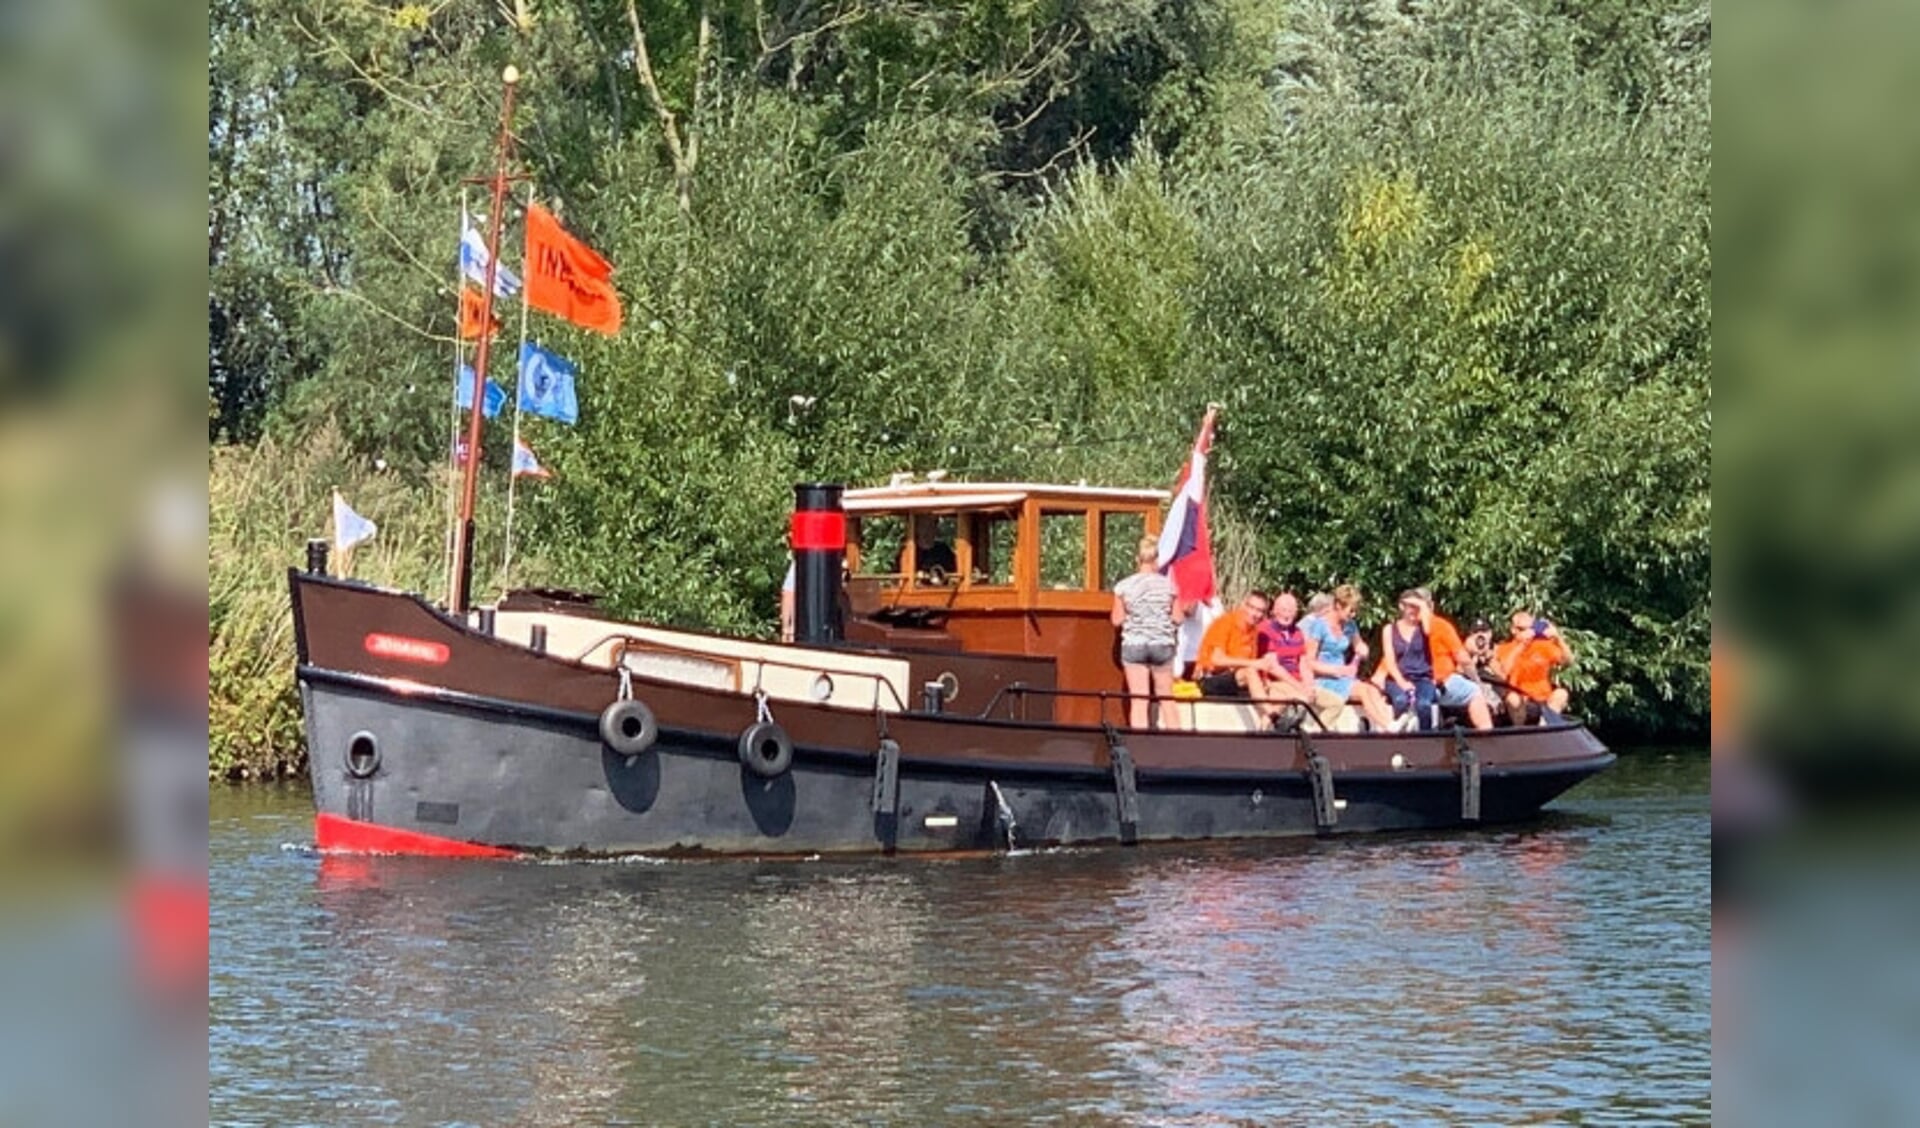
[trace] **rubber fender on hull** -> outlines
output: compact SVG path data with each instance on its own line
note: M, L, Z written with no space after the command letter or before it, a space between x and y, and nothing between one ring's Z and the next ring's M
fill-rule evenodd
M624 756L636 756L650 749L658 739L658 724L650 708L644 703L634 698L613 701L602 713L599 725L600 736L609 749Z
M790 769L793 758L793 744L783 728L773 721L760 721L748 727L741 735L738 746L739 756L748 769L760 776L770 778L782 775Z

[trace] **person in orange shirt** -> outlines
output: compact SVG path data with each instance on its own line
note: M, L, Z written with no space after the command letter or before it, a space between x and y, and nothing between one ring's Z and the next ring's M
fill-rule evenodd
M1473 729L1484 730L1493 728L1491 709L1478 681L1468 675L1474 670L1474 657L1452 621L1437 614L1431 592L1424 588L1415 588L1414 592L1422 604L1421 619L1430 651L1439 704L1446 708L1465 710Z
M1261 659L1257 653L1257 630L1270 610L1270 601L1264 592L1255 589L1248 592L1235 610L1222 615L1209 625L1201 640L1196 659L1197 680L1204 696L1211 698L1251 698L1260 703L1263 714L1271 717L1279 712L1270 678L1269 668L1277 667L1277 658Z
M1503 699L1513 723L1519 725L1526 723L1528 703L1537 703L1557 714L1566 710L1568 691L1552 684L1551 674L1554 668L1571 663L1573 657L1554 625L1544 619L1537 620L1529 612L1517 611L1510 618L1510 638L1495 647L1492 671L1508 685Z

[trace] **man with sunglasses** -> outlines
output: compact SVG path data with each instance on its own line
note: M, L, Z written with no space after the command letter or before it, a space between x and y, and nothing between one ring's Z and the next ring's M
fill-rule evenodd
M1523 610L1514 612L1510 619L1510 637L1495 647L1492 668L1495 675L1507 684L1503 700L1513 724L1526 724L1530 707L1542 707L1556 714L1563 713L1568 703L1568 690L1552 683L1551 673L1556 667L1572 663L1573 657L1554 624Z
M1269 669L1277 660L1258 657L1257 631L1269 613L1270 601L1264 591L1250 590L1233 611L1223 614L1208 627L1198 649L1196 668L1198 684L1204 696L1211 698L1250 698L1261 704L1263 714L1270 717L1278 713L1278 707L1270 704L1273 698Z

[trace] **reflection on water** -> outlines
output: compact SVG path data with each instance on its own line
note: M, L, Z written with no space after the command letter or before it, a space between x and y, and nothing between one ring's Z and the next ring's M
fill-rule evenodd
M730 1123L1113 1121L1162 1123L1664 1121L1708 1116L1708 827L1705 756L1627 758L1529 829L1449 836L1026 854L958 861L524 863L318 857L298 844L310 841L311 803L301 793L217 792L213 830L212 1109L217 1122Z

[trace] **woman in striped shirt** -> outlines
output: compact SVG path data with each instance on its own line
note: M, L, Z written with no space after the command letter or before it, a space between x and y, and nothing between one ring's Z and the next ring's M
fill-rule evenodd
M1138 570L1115 585L1111 622L1120 629L1121 657L1129 697L1129 724L1138 730L1149 727L1149 692L1159 700L1159 728L1170 729L1178 726L1177 712L1171 696L1177 626L1184 618L1184 609L1179 605L1171 580L1157 569L1158 543L1149 536L1140 540L1137 551Z

